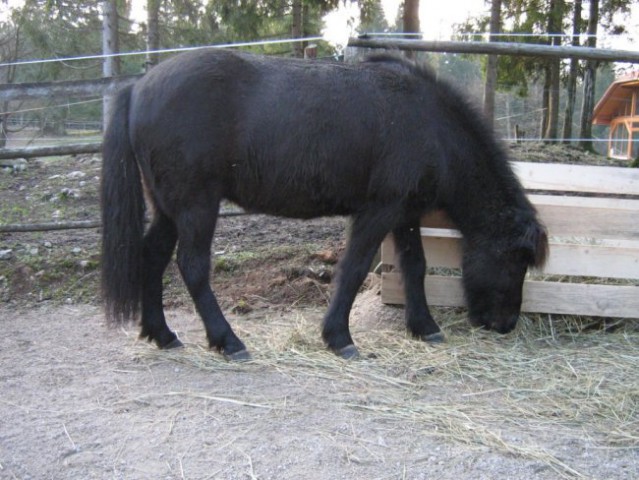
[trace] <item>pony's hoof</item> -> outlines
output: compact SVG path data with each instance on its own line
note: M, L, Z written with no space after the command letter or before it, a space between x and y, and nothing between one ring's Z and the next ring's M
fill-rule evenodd
M176 337L176 338L167 344L159 348L165 350L180 348L184 348L184 344Z
M437 344L444 343L446 342L446 338L442 331L434 333L420 336L420 339L425 342L433 344Z
M336 355L340 357L345 360L351 360L359 358L360 356L358 349L352 344L351 344L339 349L335 350Z
M233 353L227 354L228 353L223 353L224 358L228 361L238 362L242 362L251 360L251 356L247 349L243 349Z

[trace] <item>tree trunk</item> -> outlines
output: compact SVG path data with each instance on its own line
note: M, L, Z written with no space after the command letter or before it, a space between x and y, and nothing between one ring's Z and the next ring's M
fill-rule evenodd
M544 68L545 73L544 76L544 83L542 89L542 109L540 131L540 138L545 138L546 131L548 130L549 109L550 93L550 76L549 67L547 64Z
M103 53L105 56L103 64L103 77L111 77L119 75L120 71L119 59L113 55L119 53L117 0L104 0L102 4L103 12ZM112 97L106 94L103 98L103 128L106 129L108 121L111 115L112 101Z
M569 143L572 136L572 127L576 93L576 86L578 70L578 59L572 58L570 61L569 74L567 84L567 99L564 116L563 135L564 143ZM581 29L582 0L575 0L573 10L573 21L572 40L571 45L575 47L579 45L579 36Z
M495 104L495 100L497 81L497 76L498 56L494 55L489 55L487 61L486 76L484 94L484 113L489 125L494 126ZM501 27L501 0L492 0L491 8L490 33L489 41L496 41L497 37L493 34L499 34Z
M548 140L553 140L557 139L558 133L558 128L560 85L560 66L558 60L550 60L549 73L547 115L546 129L544 137Z
M583 99L581 115L580 146L586 150L593 151L592 134L592 118L593 114L596 76L597 62L592 60L588 60L585 67L584 76ZM587 32L588 36L587 41L587 46L592 48L596 47L596 40L597 28L599 17L599 0L590 0L589 18Z
M406 36L405 38L417 39L421 38L420 31L419 8L419 0L404 0L403 21L403 33L415 33L415 35ZM412 59L416 57L414 51L406 51L405 56Z
M147 36L146 40L147 50L145 66L145 70L147 71L159 63L159 55L157 51L160 45L159 30L159 16L160 0L147 0Z
M292 38L297 39L302 38L303 34L303 14L302 16L303 9L302 4L302 0L293 0L292 7ZM294 56L298 58L302 58L304 54L304 47L303 42L293 42L293 52Z
M20 48L20 26L7 27L7 34L4 39L4 47L2 50L2 55L0 62L7 63L15 63L18 58L18 52ZM0 148L6 147L8 139L9 128L7 124L10 117L10 101L2 101L0 108ZM0 70L0 83L7 84L13 84L15 80L16 68L16 64L3 67Z

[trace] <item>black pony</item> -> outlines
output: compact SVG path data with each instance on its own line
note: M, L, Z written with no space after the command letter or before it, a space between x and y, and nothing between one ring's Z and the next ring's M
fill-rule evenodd
M263 57L222 50L205 50L179 55L160 64L133 86L119 92L104 140L102 182L103 254L103 291L108 319L118 322L136 317L141 309L141 334L164 349L182 345L166 324L162 302L162 276L177 244L177 262L184 281L203 320L210 345L231 359L246 359L249 354L224 317L209 284L211 246L221 199L231 200L249 211L298 218L337 215L353 217L347 249L338 267L334 292L324 320L322 336L329 348L346 359L358 355L349 331L349 311L383 237L392 231L397 246L405 289L407 329L417 338L440 342L444 337L429 311L424 290L425 261L420 238L420 217L431 209L444 209L463 234L463 279L471 321L502 333L513 330L520 311L522 286L527 267L542 265L547 249L546 234L493 135L461 95L423 68L392 55L375 56L355 65ZM144 192L153 212L152 225L144 232Z

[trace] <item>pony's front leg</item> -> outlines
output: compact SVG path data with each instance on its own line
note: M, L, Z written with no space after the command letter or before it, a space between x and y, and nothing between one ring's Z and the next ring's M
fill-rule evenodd
M209 283L211 246L217 215L217 208L203 210L199 216L195 208L182 216L178 223L178 229L179 241L177 253L177 263L184 281L205 326L210 347L220 351L228 360L245 360L251 357L241 340L236 336L223 314Z
M370 269L371 264L378 248L386 234L390 231L401 214L401 210L388 208L375 210L369 209L355 216L352 223L346 250L337 267L334 290L323 324L322 336L328 347L338 355L346 359L354 358L359 356L357 349L354 345L349 329L349 314L356 295Z
M429 310L424 288L424 281L426 269L426 262L421 240L419 219L399 227L393 230L393 235L397 251L404 284L405 298L405 316L407 328L413 336L428 342L444 342L444 336Z

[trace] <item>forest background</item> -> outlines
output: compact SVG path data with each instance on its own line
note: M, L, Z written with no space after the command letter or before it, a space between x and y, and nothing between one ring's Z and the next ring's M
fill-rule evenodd
M439 6L430 0L409 0L383 4L381 0L361 0L346 4L337 0L146 0L146 18L141 18L132 1L5 0L0 3L0 84L100 78L103 74L103 59L92 57L102 52L106 15L114 11L114 50L128 53L243 42L265 42L244 49L271 55L303 57L308 41L268 44L275 39L317 37L327 33L327 23L338 14L350 34L369 32L397 34L421 32L419 13L427 10L428 2L435 11ZM587 149L602 149L606 134L602 127L591 128L591 115L595 102L614 78L633 71L632 65L525 57L419 53L418 60L428 62L441 77L448 79L481 104L501 137L507 139L540 140L578 144ZM450 26L450 39L464 41L504 41L553 45L573 45L606 48L618 38L629 38L628 24L639 2L630 0L492 0L476 13L469 10L461 22ZM31 130L30 143L50 142L51 136L62 136L73 130L101 132L102 126L102 99L57 98L0 103L0 147L17 131ZM141 73L171 53L119 56L114 66L114 75ZM340 58L345 44L318 40L318 57L330 61ZM58 59L44 63L29 60ZM92 56L84 61L73 58Z

